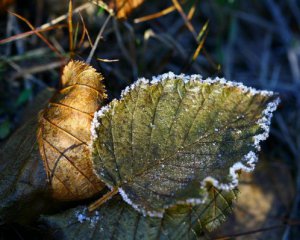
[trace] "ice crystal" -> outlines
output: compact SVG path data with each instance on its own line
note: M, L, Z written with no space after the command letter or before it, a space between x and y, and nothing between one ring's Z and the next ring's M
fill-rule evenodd
M85 207L82 211L77 211L75 212L75 216L78 221L78 222L83 223L87 222L89 223L91 228L95 227L96 224L100 219L99 211L95 211L92 215L88 215L88 211Z

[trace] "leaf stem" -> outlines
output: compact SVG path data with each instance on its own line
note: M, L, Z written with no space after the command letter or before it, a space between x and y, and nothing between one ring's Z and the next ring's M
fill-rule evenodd
M89 205L88 210L89 212L93 212L94 211L107 201L117 194L118 192L118 188L113 188L112 190L104 195L99 199L97 200L93 203Z

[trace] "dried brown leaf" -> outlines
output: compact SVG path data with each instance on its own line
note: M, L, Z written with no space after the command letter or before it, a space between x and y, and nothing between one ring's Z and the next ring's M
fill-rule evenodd
M113 10L117 18L122 19L126 18L130 15L132 11L141 5L144 1L145 0L103 0L105 1L99 0L94 0L93 2L98 5L102 7L104 3L107 7L107 8Z
M40 114L39 119L38 140L41 153L48 178L52 188L54 198L61 200L76 200L88 198L99 192L104 186L94 173L90 156L89 146L90 136L90 126L93 114L98 110L106 96L102 81L103 77L93 68L83 62L75 61L71 61L64 69L62 80L62 89L56 93L47 106Z

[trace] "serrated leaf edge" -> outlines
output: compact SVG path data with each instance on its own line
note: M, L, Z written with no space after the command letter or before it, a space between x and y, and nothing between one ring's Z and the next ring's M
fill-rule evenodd
M123 99L126 96L133 90L141 85L156 85L170 79L182 79L185 84L191 81L199 81L202 83L210 85L215 84L219 84L225 87L236 87L244 93L253 95L272 96L276 94L272 91L260 90L250 87L245 86L243 83L229 81L224 78L215 77L214 79L210 78L204 79L201 75L197 74L191 75L187 75L183 74L177 75L171 72L169 72L164 74L153 77L151 81L145 78L139 78L136 82L129 86L128 86L122 91L120 100L115 99L110 103L99 110L94 115L91 126L91 142L90 147L93 152L93 141L97 139L98 137L96 129L100 126L100 122L98 120L111 110L112 106ZM245 155L241 161L234 163L232 167L230 167L228 177L232 180L231 183L222 183L213 177L209 176L200 182L200 190L204 190L208 184L212 185L219 190L230 191L237 187L239 182L237 171L251 172L254 170L258 159L257 153L251 151ZM256 122L263 132L253 137L254 144L253 145L258 153L261 149L260 143L269 137L271 120L274 112L277 108L280 102L280 98L276 97L272 102L268 103L266 108L262 111L262 117ZM119 192L125 202L126 202L139 212L146 216L163 218L164 210L161 212L154 212L156 211L149 212L142 209L130 199L122 188L118 188ZM193 198L178 202L178 204L190 204L194 205L206 203L207 196L204 195L203 199ZM114 188L105 183L110 189ZM173 205L165 207L168 208ZM248 165L247 167L244 163Z

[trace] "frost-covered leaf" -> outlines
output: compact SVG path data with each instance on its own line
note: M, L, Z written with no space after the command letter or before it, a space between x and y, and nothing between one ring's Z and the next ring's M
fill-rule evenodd
M46 103L53 93L52 89L47 89L37 96L37 101L32 105L33 107L30 111L32 114L31 119L25 122L23 126L12 135L1 150L0 153L0 224L4 222L15 221L21 222L30 221L31 217L35 217L42 209L48 208L49 203L44 202L49 191L47 186L46 175L39 152L36 138L37 124L37 113Z
M209 182L219 189L227 190L232 189L238 185L237 170L252 171L257 160L256 153L259 149L259 142L267 138L272 112L276 109L279 99L272 92L260 91L218 78L202 80L200 75L186 76L169 73L149 81L141 79L123 92L121 100L115 100L95 114L92 127L93 143L92 149L95 169L102 181L112 188L118 189L125 201L141 212L153 216L162 216L165 209L176 204L187 202L202 203L206 195L204 186ZM199 197L198 192L201 187L203 195Z
M42 220L52 228L56 239L91 239L89 240L98 239L105 240L109 239L132 240L138 239L139 240L164 239L169 240L178 239L182 240L187 239L208 239L204 236L204 232L210 231L218 226L224 221L225 217L231 210L231 205L235 197L236 190L227 192L220 192L212 187L209 192L209 198L206 204L194 206L188 205L178 205L167 210L163 218L143 216L121 200L119 196L107 202L103 205L97 211L90 214L85 207L78 207L56 215L43 217Z

